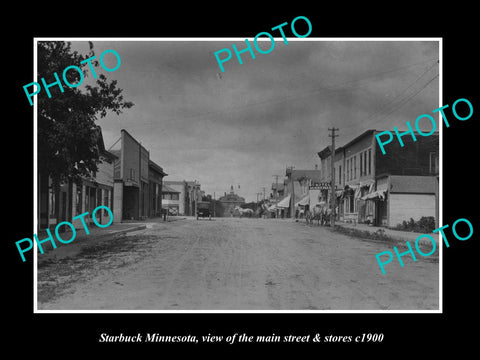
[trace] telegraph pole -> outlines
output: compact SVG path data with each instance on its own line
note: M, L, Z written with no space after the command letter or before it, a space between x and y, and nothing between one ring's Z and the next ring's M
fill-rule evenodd
M265 200L265 192L266 188L265 187L261 188L263 189L263 200Z
M213 208L213 217L215 217L215 204L216 200L215 197L215 193L214 191L214 195Z
M332 132L328 136L332 138L332 143L331 164L331 203L330 201L331 207L331 225L333 229L335 226L335 204L336 200L335 187L335 175L334 168L335 146L335 137L339 137L335 133L335 131L339 131L339 129L337 128L328 128L328 130Z
M293 218L294 218L295 212L295 208L294 210L295 204L295 193L294 189L293 172L294 167L293 165L288 168L287 166L287 169L290 169L289 183L291 184L291 195L290 204L291 202L290 209L290 217Z

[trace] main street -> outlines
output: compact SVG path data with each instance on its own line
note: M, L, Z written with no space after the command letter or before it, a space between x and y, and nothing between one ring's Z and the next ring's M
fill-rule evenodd
M38 310L292 310L436 310L439 306L439 263L420 256L416 263L408 255L403 257L405 265L402 269L396 260L386 266L387 275L382 275L375 257L378 252L389 250L396 244L358 239L334 232L329 228L281 219L215 218L210 221L187 218L169 222L156 221L148 224L147 229L131 233L121 238L90 242L80 253L72 257L41 262L38 269Z

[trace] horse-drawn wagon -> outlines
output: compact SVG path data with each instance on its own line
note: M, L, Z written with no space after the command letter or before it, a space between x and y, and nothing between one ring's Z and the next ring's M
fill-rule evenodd
M210 208L210 202L204 201L200 201L197 203L197 207L196 216L197 220L201 217L203 218L208 217L210 221L212 214Z

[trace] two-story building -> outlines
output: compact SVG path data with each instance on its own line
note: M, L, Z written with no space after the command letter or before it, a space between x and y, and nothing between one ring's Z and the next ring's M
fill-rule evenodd
M184 205L180 202L180 191L176 190L172 187L163 183L162 194L162 207L167 211L169 215L184 215L183 210L181 213L180 209L184 209Z
M411 137L402 138L404 144L402 148L398 142L392 142L389 146L386 155L382 154L377 145L375 135L381 132L376 130L367 130L344 145L335 150L334 166L337 197L337 218L342 221L368 223L392 227L411 217L416 220L423 216L434 216L438 221L438 181L434 181L438 172L438 161L439 143L438 132L426 137L417 135L415 143ZM322 181L331 181L330 171L331 149L327 147L318 153L322 164Z
M162 193L163 177L169 175L164 172L162 167L158 165L150 159L149 162L149 175L148 173L149 181L149 200L150 200L147 217L157 217L162 215Z
M174 210L170 210L171 213L176 212L180 215L191 216L195 216L196 203L201 200L202 192L200 189L201 185L196 181L188 181L183 180L179 181L164 181L163 183L167 186L167 190L163 199L165 209L176 209Z
M229 217L234 216L236 207L240 207L241 205L245 204L245 199L237 194L235 194L233 189L233 185L232 185L229 193L227 195L226 191L224 195L217 200L222 204L223 209L223 213L222 216L225 217Z
M146 148L124 129L121 129L121 136L116 148L111 150L117 157L114 166L114 219L117 221L137 219L136 220L145 219L147 215L149 206L149 153Z

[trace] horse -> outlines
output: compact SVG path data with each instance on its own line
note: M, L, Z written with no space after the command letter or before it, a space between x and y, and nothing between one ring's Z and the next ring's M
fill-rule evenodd
M313 208L312 210L308 210L306 215L306 219L307 223L313 224L313 220L317 220L317 226L322 218L323 206L320 204L316 204Z
M242 217L246 216L251 217L253 215L254 211L252 209L248 208L244 209L238 206L236 206L235 209L235 211L238 211L240 215L240 217Z
M317 220L317 225L321 225L323 226L330 223L330 220L332 212L331 210L326 203L322 201L313 207L313 211L309 210L307 211L306 218L307 223L313 224L313 220Z

